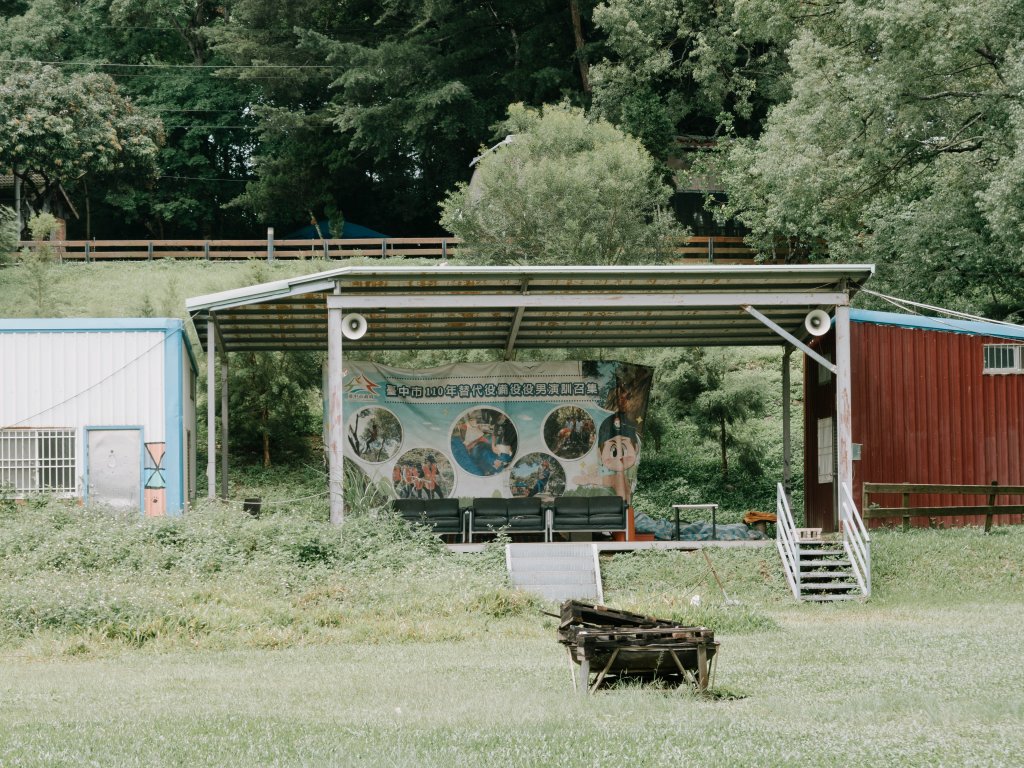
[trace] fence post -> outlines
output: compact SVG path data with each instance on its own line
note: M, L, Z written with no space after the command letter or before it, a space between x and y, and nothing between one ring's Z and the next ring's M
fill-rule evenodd
M382 238L381 243L381 257L386 259L387 253L387 242L386 238Z
M330 260L329 251L329 243L327 239L323 239L323 244L324 260Z
M147 260L152 260L154 253L154 245L152 241L148 241L147 246Z
M268 227L267 234L267 262L273 262L275 257L274 254L274 227Z
M707 259L708 263L714 263L714 236L708 236L707 245Z
M84 246L85 263L90 263L90 242L86 240Z
M210 249L208 240L204 240L204 244L203 248L204 252L204 256L207 261L210 261Z
M447 239L443 238L441 243L442 247L442 260L447 261Z
M910 528L910 515L902 515L903 525L903 532L909 532ZM910 492L906 492L902 494L902 507L909 507Z
M985 530L984 528L986 534L990 533L992 525L995 503L997 494L994 492L998 486L998 481L994 480L990 482L993 487L993 492L988 497L988 501L989 511L986 515Z

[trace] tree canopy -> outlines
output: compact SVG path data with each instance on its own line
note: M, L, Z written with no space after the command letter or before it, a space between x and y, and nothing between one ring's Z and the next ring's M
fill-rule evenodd
M6 127L0 134L0 163L22 180L31 206L37 211L56 186L94 177L129 171L137 177L152 176L156 170L155 160L162 135L160 122L138 111L119 93L112 79L104 75L92 73L66 75L52 66L34 66L7 73L0 83L0 123Z
M876 262L883 289L1003 317L1021 317L1024 276L1022 111L1024 3L1019 0L718 0L490 0L486 3L377 0L271 2L267 0L22 0L0 8L0 74L14 89L5 89L7 135L25 132L29 109L49 119L30 123L37 167L64 185L84 215L73 234L249 237L271 224L281 232L330 213L392 235L431 235L444 231L437 206L470 178L469 162L495 133L503 137L510 105L522 103L524 116L546 104L565 103L641 142L656 161L672 165L686 186L702 184L716 194L713 212L740 223L765 256ZM717 146L690 171L679 169L680 136ZM612 231L565 203L577 239ZM0 162L26 168L26 144L10 138ZM543 232L496 219L487 225L495 232ZM80 103L83 122L60 110L65 103ZM481 161L481 174L498 174L498 164ZM553 249L577 257L562 238ZM607 163L624 145L609 143ZM551 190L570 188L559 176Z
M660 179L655 161L640 143L603 120L588 120L580 109L552 106L538 110L515 104L500 129L508 135L499 148L482 153L472 183L460 185L443 203L441 224L464 240L467 250L493 263L582 264L616 264L663 259L677 229L666 209L671 190Z

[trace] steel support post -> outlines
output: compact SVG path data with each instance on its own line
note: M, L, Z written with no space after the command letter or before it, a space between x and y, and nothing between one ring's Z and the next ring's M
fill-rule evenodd
M330 515L330 523L339 524L344 521L344 498L343 494L344 462L343 456L344 442L343 401L343 339L342 326L343 310L338 306L328 306L328 369L327 373L328 387L328 444Z
M206 331L207 351L207 405L208 457L207 466L208 498L213 499L216 495L216 464L217 460L216 439L216 334L215 325L213 319L208 319Z

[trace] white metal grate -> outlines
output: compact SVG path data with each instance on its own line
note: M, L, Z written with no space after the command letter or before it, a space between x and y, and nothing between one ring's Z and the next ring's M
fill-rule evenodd
M76 429L5 429L0 431L0 488L19 496L40 492L63 494L75 494L77 490L76 474Z
M1024 373L1024 346L1020 345L998 344L985 344L984 349L984 360L983 373Z

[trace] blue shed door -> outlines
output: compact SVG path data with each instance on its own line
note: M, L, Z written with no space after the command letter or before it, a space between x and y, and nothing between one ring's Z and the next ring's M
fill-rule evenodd
M141 509L142 482L142 437L140 429L88 429L87 455L88 499L90 503L100 503L116 507Z

